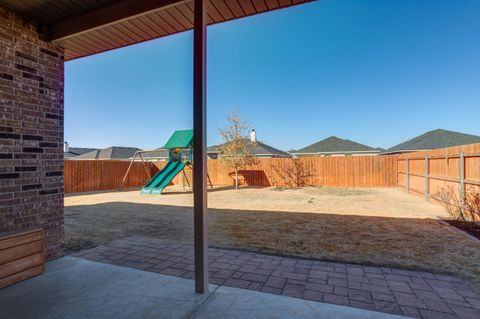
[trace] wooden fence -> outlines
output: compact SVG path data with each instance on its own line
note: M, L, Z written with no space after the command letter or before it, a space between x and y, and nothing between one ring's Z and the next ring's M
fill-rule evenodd
M130 163L129 161L109 160L64 160L64 175L65 193L87 192L120 189L122 186L122 180L127 169ZM139 187L144 185L149 179L148 175L144 167L141 163L136 162L133 165L124 186L126 188ZM147 163L147 168L152 177L158 171L157 167L151 163Z
M443 188L450 186L462 192L469 187L480 187L480 143L425 152L417 152L393 156L314 157L293 159L279 158L258 159L256 164L240 171L240 180L242 185L257 186L326 186L349 187L400 187L414 194L418 194L429 199ZM129 164L129 161L89 160L65 160L65 193L85 192L121 189L122 180ZM234 185L234 171L219 160L208 160L208 175L213 185ZM144 167L140 162L135 162L123 188L142 187L149 179ZM191 168L186 168L186 174L180 174L173 180L174 184L188 184L192 180ZM147 169L152 176L165 165L165 162L147 163Z
M309 157L293 159L283 158L267 158L257 159L257 163L239 171L241 185L256 186L324 186L353 187L395 187L397 182L397 156L353 156L351 157ZM234 170L219 160L208 160L208 175L213 185L234 185ZM184 177L179 174L174 180L174 184L182 184ZM191 181L191 171L187 169L186 174L187 179ZM157 166L161 169L165 163L159 162Z
M257 163L240 171L240 180L243 185L254 186L334 186L345 187L395 187L397 182L397 156L355 156L353 157L318 157L291 159L258 159ZM65 193L85 192L120 189L122 185L122 179L129 165L129 161L85 160L65 160ZM208 175L213 185L234 185L234 171L219 160L208 160ZM124 186L126 188L143 186L148 180L148 176L140 162L135 162ZM185 175L180 174L173 180L173 184L191 183L191 169L187 167ZM147 163L147 167L152 176L165 165L165 161L153 163Z
M480 143L423 152L418 152L403 154L398 157L398 166L397 170L398 178L398 186L409 192L423 196L428 200L432 198L443 188L451 188L460 192L460 194L465 194L466 189L472 187L480 187Z

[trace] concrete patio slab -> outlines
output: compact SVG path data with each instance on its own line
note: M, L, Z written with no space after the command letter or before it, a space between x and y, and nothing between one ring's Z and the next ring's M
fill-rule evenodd
M46 272L39 276L0 290L0 318L19 319L41 318L56 319L96 318L94 319L121 318L244 318L338 318L375 319L380 318L393 319L406 318L371 311L304 300L236 288L211 285L209 293L201 295L194 293L194 282L190 280L95 262L73 257L64 257L47 264Z
M217 318L224 318L241 319L246 318L253 319L260 318L283 319L295 318L316 319L320 318L325 319L398 319L406 317L376 312L354 308L323 303L282 296L235 288L220 286L215 291L200 308L195 314L194 318L200 319Z
M44 274L10 287L0 290L0 318L19 319L39 318L56 319L113 318L117 319L178 318L187 318L210 294L201 295L194 292L192 281L168 276L99 263L72 257L65 257L48 263ZM212 285L210 291L217 287Z

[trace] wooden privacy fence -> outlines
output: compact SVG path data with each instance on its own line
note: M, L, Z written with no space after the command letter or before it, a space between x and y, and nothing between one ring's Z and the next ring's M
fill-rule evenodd
M421 195L428 199L445 187L450 186L464 193L467 187L475 186L480 188L480 143L430 151L409 153L396 156L360 156L338 157L312 157L292 159L286 158L270 158L258 159L256 164L239 171L242 185L255 186L279 186L283 187L302 186L367 187L401 187L409 192ZM84 192L121 189L123 177L129 165L129 161L101 160L65 160L65 193ZM208 160L208 175L213 185L234 185L234 171L219 160ZM135 161L123 188L142 187L149 178L142 163ZM191 169L187 168L185 174L180 174L173 180L174 184L188 184L192 179ZM164 162L146 163L146 167L152 176L165 165L165 161Z
M64 160L64 175L65 193L88 192L106 190L113 190L122 188L122 180L130 163L129 161L111 160ZM123 187L128 188L143 186L149 179L144 167L140 162L135 162L132 167L127 179ZM146 167L152 176L158 171L157 167L151 163L146 163Z
M395 187L397 183L397 156L353 156L351 157L318 157L291 159L285 158L272 158L258 159L257 163L240 171L240 177L243 185L254 186L327 186L350 187ZM129 161L91 160L65 160L65 193L85 192L120 189L122 185L122 179L129 165ZM234 171L219 160L208 160L208 174L211 181L214 185L234 185ZM148 177L141 162L135 162L123 187L128 188L142 186L148 181ZM186 176L179 174L172 182L181 185L185 182L191 182L191 170L186 168ZM165 165L165 161L153 163L147 163L147 168L152 176Z
M288 158L265 158L257 159L257 163L239 171L241 184L251 186L278 186L282 187L303 186L327 186L350 187L395 187L397 183L397 156L350 156L348 157L309 157L292 159ZM234 185L234 173L233 169L220 160L209 160L207 164L209 178L214 185ZM176 184L182 184L184 176L179 175L172 181ZM187 170L187 178L191 181L191 172ZM163 167L164 163L158 162L158 168Z
M398 186L403 188L408 192L412 192L424 196L427 201L437 194L443 188L451 188L459 191L463 198L467 188L472 187L480 187L480 144L470 144L461 146L422 152L418 152L403 154L398 157Z

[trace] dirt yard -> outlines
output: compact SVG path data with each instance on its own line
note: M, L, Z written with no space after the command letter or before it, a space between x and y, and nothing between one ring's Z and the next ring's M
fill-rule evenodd
M286 189L276 188L249 188L237 190L217 188L209 192L209 238L211 246L264 252L283 255L430 271L458 275L475 281L478 288L480 281L480 243L438 222L437 218L447 218L442 208L396 189L357 189L323 188ZM100 193L65 197L65 214L67 249L73 251L129 236L146 236L183 242L192 242L193 235L192 220L192 194L171 186L168 193L163 195L140 195L139 191Z

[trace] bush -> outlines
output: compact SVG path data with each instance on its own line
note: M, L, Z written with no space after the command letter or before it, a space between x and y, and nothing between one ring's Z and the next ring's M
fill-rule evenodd
M480 190L476 189L471 189L470 191L466 193L464 207L465 205L464 213L466 216L467 220L472 222L475 226L480 226Z
M459 189L449 186L441 189L434 197L435 200L439 201L446 210L453 220L457 220L471 222L473 227L480 227L480 187L470 187L466 189L464 198L463 199Z

